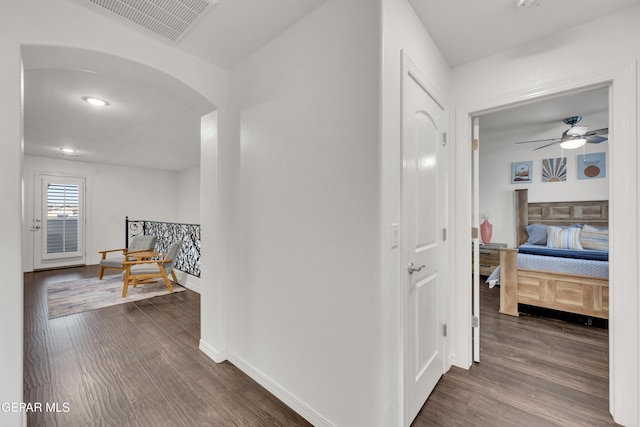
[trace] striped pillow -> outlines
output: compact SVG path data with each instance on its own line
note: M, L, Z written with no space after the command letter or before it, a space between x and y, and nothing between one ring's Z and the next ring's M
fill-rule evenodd
M564 229L552 226L548 226L547 231L547 247L552 248L582 250L583 248L580 243L580 228L570 228Z
M586 249L600 251L608 251L609 247L609 229L598 229L594 227L588 225L584 225L580 234L579 240L583 248Z

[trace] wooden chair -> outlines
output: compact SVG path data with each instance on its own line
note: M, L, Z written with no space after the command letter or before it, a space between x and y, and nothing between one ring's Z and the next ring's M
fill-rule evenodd
M145 259L127 260L123 262L124 268L123 277L124 275L122 298L126 297L129 285L135 287L139 284L147 283L156 279L163 279L169 291L173 293L173 288L168 276L170 274L177 285L178 281L173 269L179 252L182 245L182 241L176 241L170 247L165 255L158 254L158 259ZM137 254L129 254L128 256L134 258Z
M156 236L150 235L137 235L132 238L128 248L124 248L101 251L98 252L102 255L100 262L100 267L99 280L103 279L104 270L109 269L124 270L123 262L127 260L127 255L135 252L153 250L157 240ZM107 257L107 254L114 252L121 252L121 255Z

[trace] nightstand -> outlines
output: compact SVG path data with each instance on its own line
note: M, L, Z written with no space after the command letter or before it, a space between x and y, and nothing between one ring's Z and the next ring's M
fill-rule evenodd
M479 248L480 270L480 276L489 276L495 269L499 265L500 261L500 248L506 248L508 244L500 243L491 243L487 244L480 244Z

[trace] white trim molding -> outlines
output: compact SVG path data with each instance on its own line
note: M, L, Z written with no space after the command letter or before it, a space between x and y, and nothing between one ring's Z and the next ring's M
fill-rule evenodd
M201 279L198 277L189 274L180 270L176 269L175 272L178 279L179 284L199 294L201 293Z
M335 425L328 420L312 408L305 402L295 396L268 376L243 359L235 356L230 356L229 361L238 367L242 371L258 383L308 421L313 425L317 427L331 427Z
M217 350L207 343L202 339L200 339L199 344L199 349L206 355L215 362L218 363L224 362L227 358L226 354Z

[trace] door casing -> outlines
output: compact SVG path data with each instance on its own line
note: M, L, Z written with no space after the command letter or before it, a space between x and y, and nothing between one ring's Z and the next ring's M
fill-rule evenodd
M23 262L23 269L25 272L42 269L57 268L75 265L86 265L86 252L88 240L86 226L89 217L88 200L90 182L90 178L86 176L66 174L59 174L46 171L27 171L27 181L25 187L27 193L25 198L27 215L24 221L25 239ZM75 180L79 180L83 182L84 192L82 199L82 211L83 231L81 237L82 253L76 257L65 257L61 259L43 259L40 255L40 246L36 240L41 238L40 233L44 232L42 227L40 230L34 230L36 224L34 219L39 219L44 222L41 202L38 201L42 193L38 186L41 186L42 177L46 177Z

